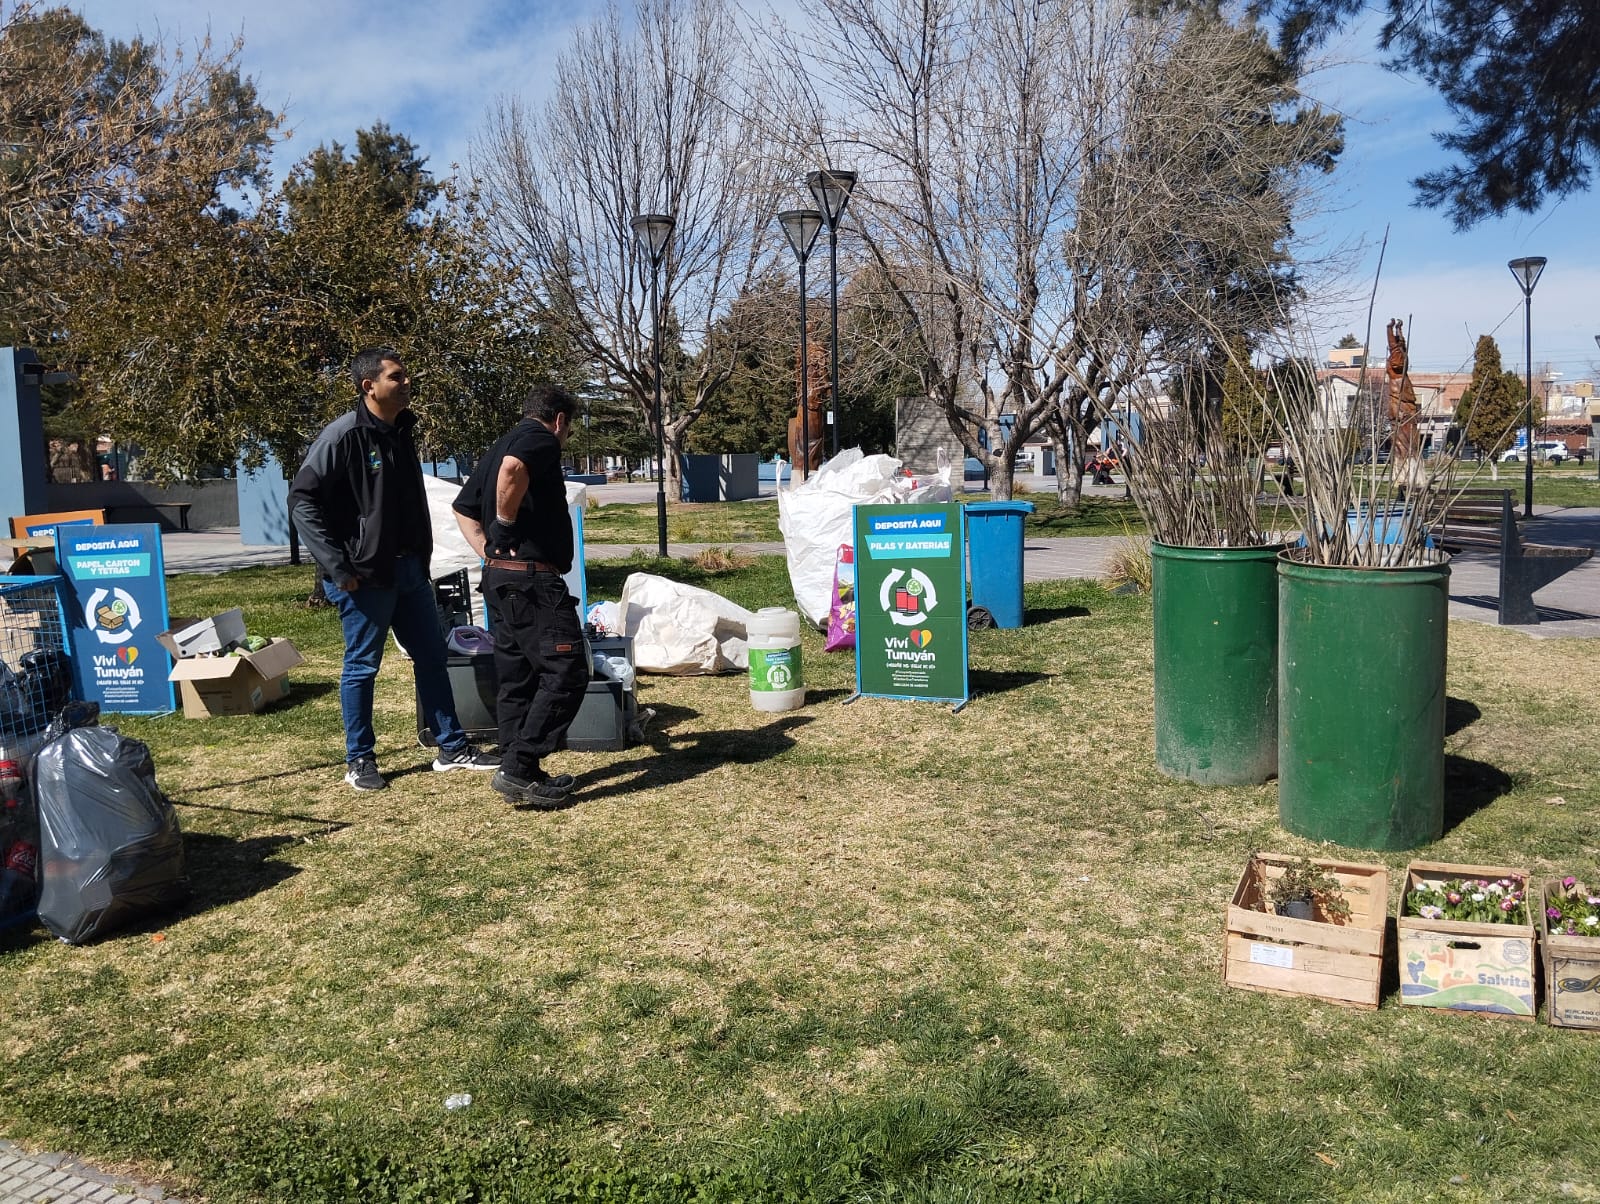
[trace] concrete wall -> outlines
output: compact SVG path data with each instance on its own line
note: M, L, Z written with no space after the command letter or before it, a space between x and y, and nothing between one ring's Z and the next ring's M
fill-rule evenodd
M691 502L735 501L759 497L759 458L755 453L726 455L682 455L681 460L681 500Z
M935 404L925 396L900 398L896 404L896 455L908 475L921 479L934 477L938 471L937 454L939 448L945 448L951 464L959 466L966 453L951 433L945 419Z
M37 357L29 348L0 347L0 535L10 535L4 521L7 516L43 512L53 509L45 500L45 470L40 397L43 373Z
M179 530L176 515L140 506L144 501L190 502L189 527L193 530L238 527L240 518L235 480L211 480L194 484L182 484L164 488L150 482L107 481L69 484L49 483L46 488L44 511L88 509L108 509L107 521L135 523L159 522L164 531Z

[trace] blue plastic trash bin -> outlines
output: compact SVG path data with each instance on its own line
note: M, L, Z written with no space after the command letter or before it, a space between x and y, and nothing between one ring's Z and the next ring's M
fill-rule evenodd
M1024 613L1022 596L1025 516L1035 511L1032 502L1009 502L965 503L969 569L973 605L988 610L999 628L1017 628L1022 626Z

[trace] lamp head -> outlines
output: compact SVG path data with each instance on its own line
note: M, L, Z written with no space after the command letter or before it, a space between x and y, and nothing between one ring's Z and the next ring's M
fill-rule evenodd
M792 248L801 264L805 263L824 222L824 215L816 209L798 209L778 213L778 219Z
M846 208L857 179L856 172L829 168L811 172L807 175L807 185L830 231L836 228Z
M1546 257L1522 257L1510 261L1508 267L1517 279L1526 297L1530 297L1548 261Z
M640 245L649 255L653 267L658 266L675 225L674 215L658 214L643 214L633 218L630 224Z

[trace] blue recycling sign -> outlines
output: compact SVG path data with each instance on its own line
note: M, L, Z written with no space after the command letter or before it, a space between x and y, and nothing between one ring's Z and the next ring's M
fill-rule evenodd
M64 525L56 527L57 559L65 579L64 599L77 697L99 703L106 711L151 714L174 710L174 688L168 679L169 657L155 637L167 629L169 617L160 529L156 524L88 526Z

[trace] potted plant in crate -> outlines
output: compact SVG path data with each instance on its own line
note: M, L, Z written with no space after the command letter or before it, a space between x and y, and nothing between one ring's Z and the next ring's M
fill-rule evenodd
M1325 922L1337 924L1349 923L1351 908L1344 894L1345 886L1330 873L1303 856L1287 864L1282 873L1271 880L1267 895L1276 915L1305 920L1320 918Z
M1535 1011L1534 954L1535 933L1530 907L1527 870L1414 861L1408 868L1397 916L1400 945L1401 999L1402 1004L1490 1013L1532 1020Z
M1542 943L1548 1005L1547 1016L1551 1025L1600 1029L1600 890L1592 889L1573 876L1551 879L1545 884L1542 913Z
M1388 875L1384 866L1256 853L1249 858L1226 914L1224 981L1231 986L1277 994L1308 995L1348 1006L1376 1008L1379 997L1387 919ZM1309 901L1309 915L1295 915L1288 905L1299 899Z
M1278 609L1274 566L1282 545L1278 513L1282 495L1262 497L1262 472L1267 424L1254 371L1237 348L1220 348L1198 367L1178 373L1177 398L1136 398L1121 412L1104 414L1102 430L1115 420L1131 427L1124 462L1129 492L1150 530L1153 616L1155 754L1158 769L1167 776L1204 784L1254 784L1268 780L1277 772L1277 669Z

